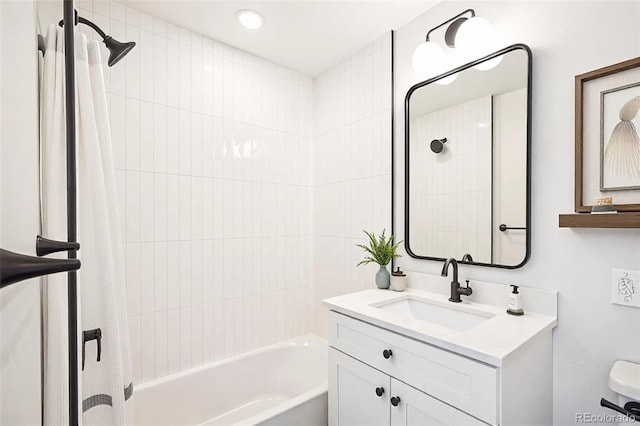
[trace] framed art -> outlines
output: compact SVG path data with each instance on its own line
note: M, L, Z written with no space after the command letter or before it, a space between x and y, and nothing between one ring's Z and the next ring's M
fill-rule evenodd
M610 197L618 212L640 211L640 57L575 76L575 212L590 212L597 198Z

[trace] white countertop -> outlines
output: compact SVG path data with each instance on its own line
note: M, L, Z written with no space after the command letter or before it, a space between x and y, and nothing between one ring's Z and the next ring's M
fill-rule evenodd
M501 307L464 300L453 308L463 310L467 308L492 314L493 316L480 324L463 331L457 331L406 316L379 309L371 305L379 304L413 296L442 305L454 303L448 301L446 295L411 289L400 292L386 290L372 289L335 297L323 300L323 304L331 310L362 320L386 329L478 360L499 367L508 355L539 334L552 329L557 325L557 317L526 312L522 317L506 314L506 305Z

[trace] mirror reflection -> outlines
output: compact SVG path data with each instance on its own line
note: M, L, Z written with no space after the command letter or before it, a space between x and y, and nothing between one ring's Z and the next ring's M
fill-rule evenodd
M462 68L454 81L446 86L436 79L418 84L409 90L406 100L406 204L405 208L406 246L408 253L414 257L440 260L451 257L470 263L507 267L520 267L528 257L528 212L527 173L530 51L523 45L516 45Z

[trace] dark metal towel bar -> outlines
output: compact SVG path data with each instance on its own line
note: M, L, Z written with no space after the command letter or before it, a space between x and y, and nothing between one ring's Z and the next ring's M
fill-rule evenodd
M525 230L528 228L524 227L510 227L505 224L500 224L499 226L499 230L503 232L509 230Z

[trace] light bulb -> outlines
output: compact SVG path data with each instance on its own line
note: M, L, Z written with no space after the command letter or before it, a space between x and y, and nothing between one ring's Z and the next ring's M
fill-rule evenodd
M443 50L437 43L428 41L417 46L413 54L412 60L413 66L417 76L422 79L428 79L440 73L443 68L444 54Z
M471 60L479 58L491 52L495 44L493 29L489 21L481 17L476 16L465 21L458 30L455 40L455 46L465 60Z
M236 17L240 24L249 29L258 29L263 25L264 19L259 13L254 10L250 9L241 9L236 13Z

